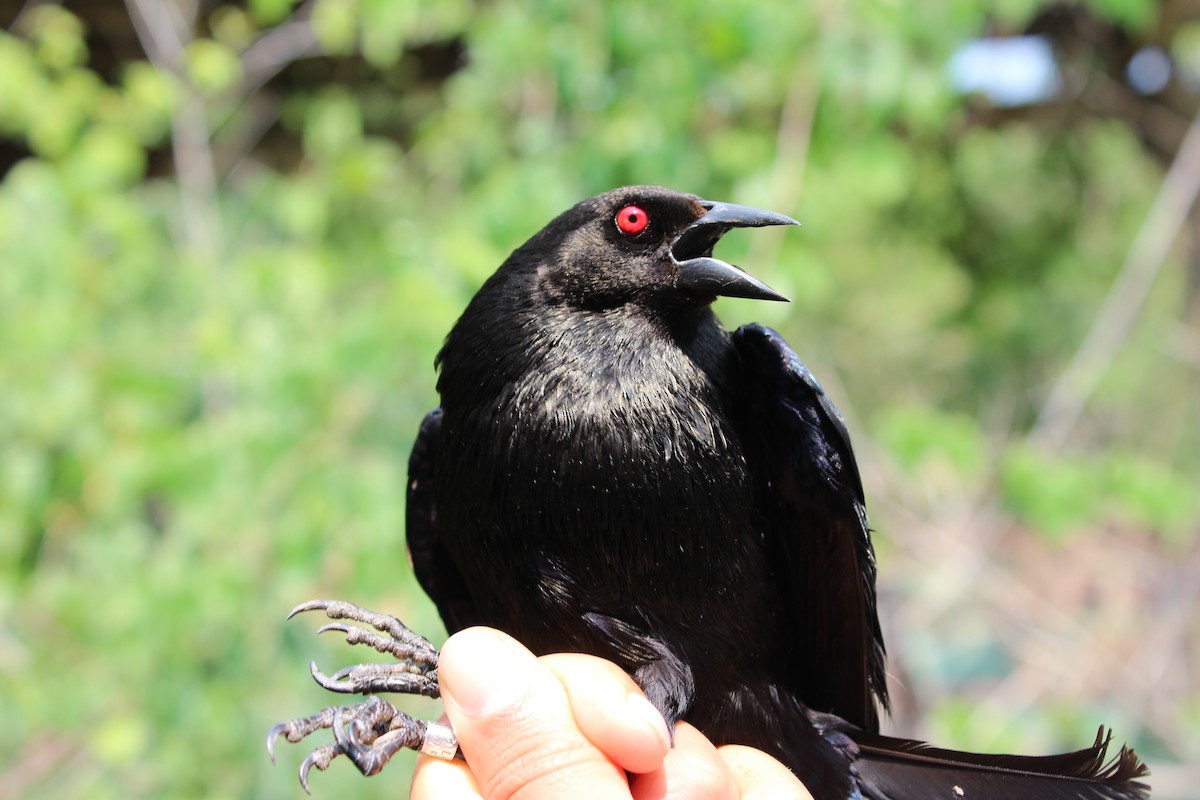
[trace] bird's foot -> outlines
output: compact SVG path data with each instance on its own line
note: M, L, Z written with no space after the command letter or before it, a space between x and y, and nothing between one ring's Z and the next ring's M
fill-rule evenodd
M409 747L446 759L457 755L457 743L451 730L442 724L415 719L375 695L356 705L326 708L317 713L275 725L268 734L267 749L274 761L274 743L281 734L295 744L320 729L332 729L335 741L312 750L300 766L300 783L308 792L308 775L313 766L322 771L339 755L345 754L366 777L379 772L396 752ZM312 662L311 671L317 683L328 690L343 693L397 692L438 698L437 666L438 651L428 640L407 628L397 619L341 601L318 600L301 604L292 610L288 619L303 611L322 610L330 619L362 622L375 630L334 622L321 627L318 632L333 630L344 633L349 644L366 644L397 659L397 663L366 663L344 668L327 677Z
M332 729L335 741L314 749L299 766L299 780L305 791L309 793L308 776L313 766L323 772L338 755L346 755L365 777L380 771L397 752L407 748L427 752L445 758L455 757L458 744L449 728L439 723L422 721L405 714L377 696L370 696L365 702L352 706L330 707L312 715L277 724L268 732L267 743L268 752L274 761L274 743L281 734L290 742L297 743L319 729Z
M399 662L394 664L366 663L343 668L331 676L324 675L312 664L313 677L322 687L335 692L361 694L388 692L423 695L434 699L440 696L437 680L438 651L429 640L412 631L395 617L370 611L344 601L314 600L296 606L288 615L289 619L305 611L320 610L333 620L345 619L370 625L375 631L335 622L322 626L317 632L338 631L344 633L349 644L367 644L382 653L392 655Z

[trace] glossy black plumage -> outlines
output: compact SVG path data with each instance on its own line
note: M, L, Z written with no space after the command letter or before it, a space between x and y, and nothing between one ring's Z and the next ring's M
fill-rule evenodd
M657 187L627 187L584 201L554 220L514 253L482 287L448 337L438 358L441 407L425 420L410 462L408 541L418 578L451 631L479 623L507 630L536 652L581 651L609 658L630 672L669 721L688 719L715 741L756 745L792 767L816 798L934 796L957 786L957 772L996 772L995 765L972 765L968 754L933 777L932 759L906 743L877 736L880 709L887 709L883 644L875 610L875 567L858 473L846 428L821 387L777 333L753 324L727 333L709 308L716 294L778 299L767 287L711 256L712 246L728 228L792 222L776 215L712 203ZM616 225L617 213L631 205L649 215L649 227L633 236ZM999 797L1035 796L1040 782L1058 780L1038 773L1018 791L1001 782ZM1115 786L1135 775L1132 753L1111 785L1110 797L1139 796Z

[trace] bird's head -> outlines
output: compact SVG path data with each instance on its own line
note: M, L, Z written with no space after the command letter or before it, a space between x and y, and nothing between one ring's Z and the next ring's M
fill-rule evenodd
M706 306L718 296L784 301L784 297L743 270L712 255L714 245L731 228L799 224L787 216L750 207L710 201L660 187L636 186L617 189L581 202L550 223L523 248L536 256L537 279L547 296L554 301L581 308L604 309L635 303L657 308Z

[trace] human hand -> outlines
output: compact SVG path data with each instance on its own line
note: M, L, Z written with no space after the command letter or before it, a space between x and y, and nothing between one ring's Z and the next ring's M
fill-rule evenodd
M802 785L782 764L757 749L735 745L716 747L688 723L677 724L673 749L664 720L628 675L613 663L582 654L556 654L538 658L509 636L489 628L472 628L453 635L440 652L439 677L448 718L457 735L466 760L448 761L422 756L418 759L410 795L413 800L558 800L565 797L577 800L751 800L768 797L812 800Z

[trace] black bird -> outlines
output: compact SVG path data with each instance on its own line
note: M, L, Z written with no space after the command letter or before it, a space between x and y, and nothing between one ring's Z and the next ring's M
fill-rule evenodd
M504 629L537 653L579 651L610 659L630 673L670 724L687 719L715 742L754 745L786 763L816 798L1039 797L1133 798L1146 796L1143 765L1127 747L1108 761L1104 729L1091 749L1042 758L957 753L879 735L879 716L887 707L883 641L876 613L875 566L862 488L845 424L820 385L776 332L753 324L728 333L710 310L716 296L785 299L740 269L711 255L715 244L730 228L796 224L787 216L652 187L626 187L583 201L554 220L511 255L471 301L438 355L440 406L424 420L410 462L408 542L416 575L452 632L474 624ZM343 604L320 602L303 606L371 624L392 637L331 625L408 661L404 678L384 665L360 665L320 680L330 688L365 693L393 688L436 695L436 652L393 620ZM347 752L366 773L377 771L389 755L376 732L410 725L374 700L341 714L365 722L347 727L332 710L274 728L295 741L319 727L334 727L339 741L314 753L301 771Z

